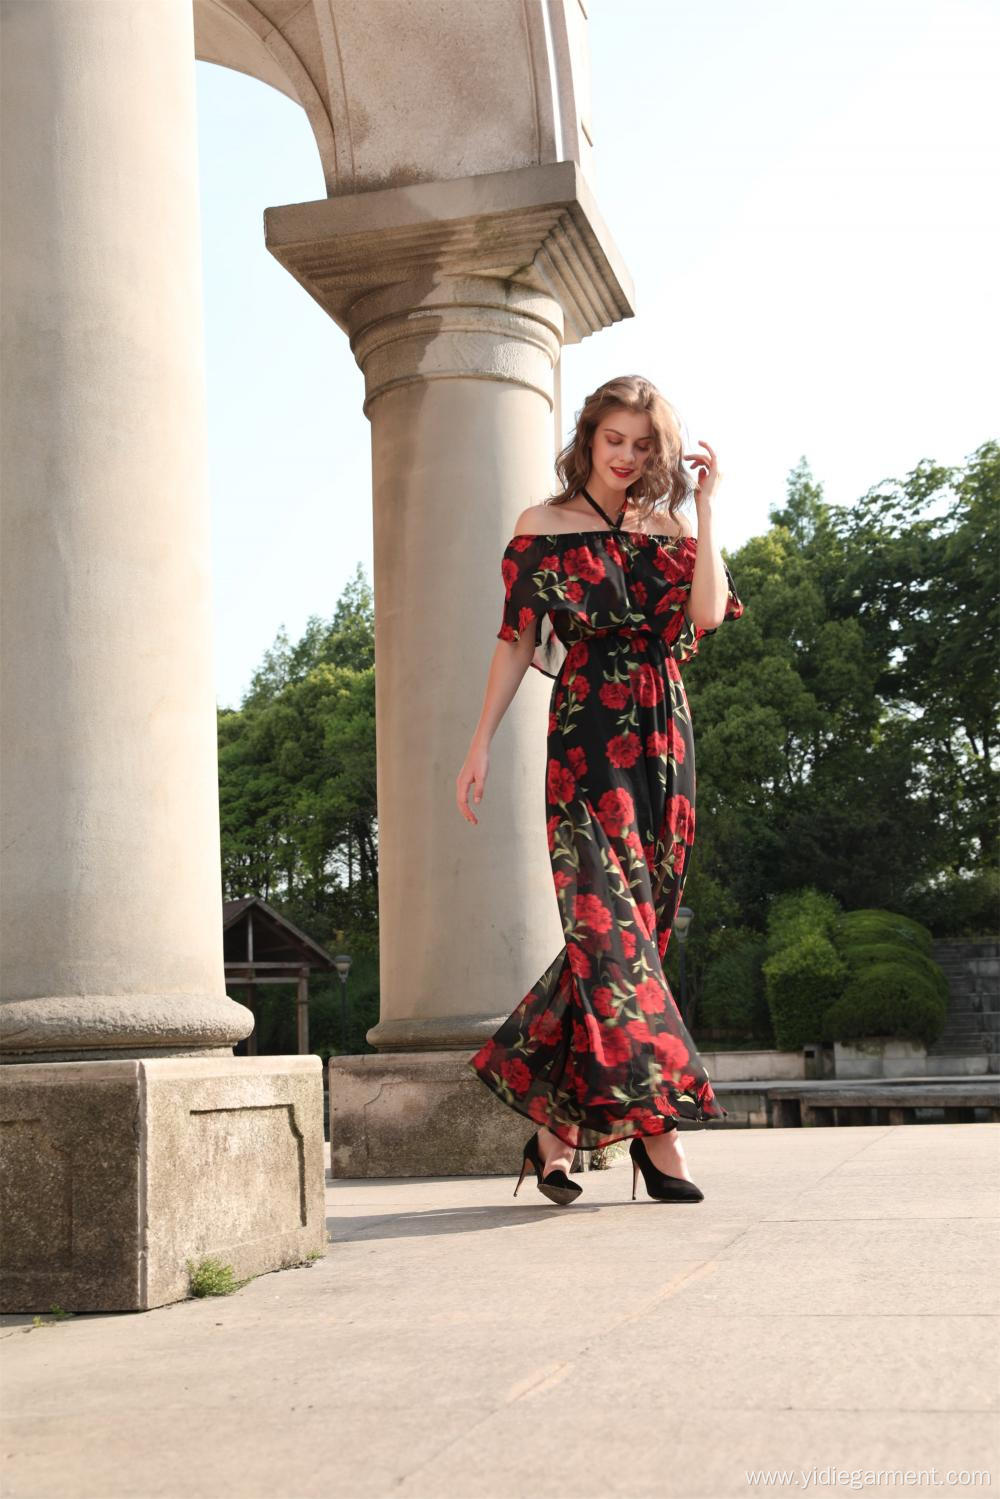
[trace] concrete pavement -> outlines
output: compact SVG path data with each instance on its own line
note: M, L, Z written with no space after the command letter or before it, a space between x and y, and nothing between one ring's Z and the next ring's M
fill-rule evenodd
M906 1487L981 1493L1000 1482L1000 1125L986 1123L701 1132L684 1135L685 1152L706 1201L678 1206L631 1199L631 1164L579 1174L585 1196L566 1210L548 1205L528 1177L515 1200L510 1177L327 1181L329 1252L311 1266L262 1276L229 1297L187 1301L147 1313L83 1316L35 1328L30 1317L2 1319L3 1499L383 1499L520 1499L722 1499L763 1489L888 1488L885 1469L926 1470ZM786 1471L785 1479L755 1484L748 1470ZM987 1475L944 1481L949 1469ZM841 1474L824 1485L821 1469Z

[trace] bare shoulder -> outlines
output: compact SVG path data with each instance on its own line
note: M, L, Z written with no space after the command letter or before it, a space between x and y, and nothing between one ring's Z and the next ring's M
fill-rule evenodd
M552 507L544 505L536 505L525 509L519 516L515 526L514 535L537 534L550 534L555 529L552 524Z
M688 517L678 512L671 521L664 512L651 519L650 530L651 534L663 536L695 536Z

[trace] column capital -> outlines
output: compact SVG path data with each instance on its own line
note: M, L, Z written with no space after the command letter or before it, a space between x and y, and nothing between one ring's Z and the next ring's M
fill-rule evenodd
M365 378L366 395L363 410L370 419L373 403L385 393L405 385L443 379L465 380L471 377L522 386L542 396L551 411L554 405L552 373L560 357L564 328L562 308L553 297L527 287L493 277L428 273L423 279L380 286L357 297L349 311L351 349Z
M479 277L520 285L555 301L563 312L563 342L571 344L634 313L634 288L623 261L599 213L586 179L575 161L564 161L469 177L430 182L267 208L264 212L265 246L343 330L352 333L352 310L359 298L400 283L426 284L428 279Z

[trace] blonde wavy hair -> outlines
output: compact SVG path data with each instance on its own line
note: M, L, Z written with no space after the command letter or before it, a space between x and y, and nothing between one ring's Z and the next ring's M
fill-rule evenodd
M579 493L588 481L591 469L591 446L594 433L604 416L613 409L620 408L649 415L653 445L641 474L626 490L627 501L637 510L639 520L644 521L651 516L666 514L673 518L692 493L693 486L682 465L683 445L681 421L673 407L651 382L637 375L615 377L599 387L587 397L578 415L574 437L559 454L554 465L562 489L542 503L549 505L561 505Z

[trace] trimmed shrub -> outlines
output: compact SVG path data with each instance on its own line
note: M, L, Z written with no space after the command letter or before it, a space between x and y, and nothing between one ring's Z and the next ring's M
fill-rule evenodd
M839 999L829 1007L824 1017L822 1038L827 1041L847 1042L878 1037L913 1040L929 1046L941 1034L947 1019L947 1004L930 981L905 962L877 962L853 974Z
M774 1029L776 1047L781 1050L798 1050L805 1044L821 1038L823 1016L842 992L849 971L828 937L816 931L807 931L767 958L763 965L766 994Z
M921 952L929 957L932 951L932 936L929 930L918 922L897 913L875 908L848 911L841 914L832 936L837 945L886 942L901 944Z
M889 942L851 943L839 946L839 950L852 973L866 971L872 964L887 963L903 963L931 984L947 1006L949 999L949 988L946 975L938 963L912 947Z
M807 933L817 934L833 940L841 909L835 897L819 891L812 887L777 896L769 903L767 915L767 951L769 956L775 955Z

